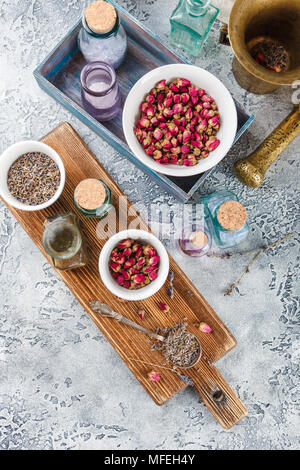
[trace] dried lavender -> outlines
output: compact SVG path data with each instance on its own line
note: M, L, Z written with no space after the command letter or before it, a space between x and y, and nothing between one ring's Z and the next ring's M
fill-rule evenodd
M169 274L169 286L167 288L167 294L172 300L174 296L174 289L173 285L174 275L174 271L170 271Z
M55 195L60 183L60 172L58 167L54 160L47 155L39 152L30 152L20 156L11 166L8 172L7 181L8 188L10 192L15 198L21 202L32 206L42 204L48 201Z
M186 367L190 366L198 359L200 352L200 345L195 335L186 331L187 323L185 322L180 322L172 327L166 328L158 328L157 333L165 337L164 341L154 345L153 349L160 350L167 360L178 367Z

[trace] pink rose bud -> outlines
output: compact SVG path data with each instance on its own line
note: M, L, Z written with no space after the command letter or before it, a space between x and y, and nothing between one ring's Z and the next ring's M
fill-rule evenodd
M150 122L146 117L142 117L139 121L139 124L142 126L140 127L147 128L150 126Z
M164 79L162 80L156 84L156 88L160 90L165 89L166 84L166 80Z
M135 259L133 258L129 258L129 259L125 261L124 266L125 269L127 269L131 267L135 264Z
M155 271L153 271L149 273L148 276L151 281L155 280L157 277L157 272Z
M159 373L155 371L151 371L148 375L149 379L153 382L156 382L161 380L160 374Z
M136 274L132 276L132 281L136 284L140 284L144 282L145 280L146 279L144 274Z
M116 280L119 285L122 285L124 281L124 277L121 275L120 274Z
M183 145L181 148L181 152L184 154L188 154L190 150L190 149L187 145Z
M183 106L182 103L178 103L174 105L173 109L173 113L176 114L181 114L183 110Z
M129 282L131 281L125 281L123 285L125 289L126 288L129 289L131 283Z
M139 308L138 313L139 316L141 320L143 320L146 312L145 311L143 308Z
M117 272L121 270L121 268L119 264L117 263L111 262L113 263L109 263L111 264L109 265L111 269L113 272Z
M153 134L155 139L158 140L162 139L163 135L162 131L158 128L155 129Z
M179 94L175 94L173 98L174 103L180 103L181 99L181 95Z
M175 93L178 93L179 89L176 85L175 83L171 83L169 86L170 90L171 90Z
M172 105L173 101L173 100L172 98L169 98L165 99L164 103L163 103L166 108L168 108Z
M189 93L182 93L181 96L181 101L184 105L185 104L189 101L190 97L188 94Z
M147 103L152 104L155 102L155 97L153 95L149 94L146 98Z
M158 264L159 262L160 257L157 255L152 257L149 260L149 265L153 266Z
M212 332L212 328L206 323L204 322L200 322L199 328L201 332L208 333Z
M146 256L150 256L151 257L156 255L156 250L150 245L146 245L145 247L144 245L143 252Z
M220 144L220 143L219 139L214 138L214 140L210 140L210 139L207 141L206 146L211 152L217 148Z
M181 87L185 87L190 85L192 83L187 79L183 78L179 78L177 81L178 86Z
M189 131L184 131L183 134L183 142L184 144L190 140L191 136L191 132Z
M205 102L210 102L210 103L214 101L212 97L210 95L206 94L202 95L202 101Z
M130 276L128 272L129 271L123 270L122 269L121 273L125 281L126 279L126 281L130 280Z
M126 239L125 239L120 242L119 243L117 247L119 249L123 249L128 247L132 247L131 246L133 242L133 240L129 238L128 238Z
M189 93L191 97L195 97L198 96L198 92L199 92L198 88L194 86L191 86L189 89Z
M166 303L160 302L159 304L159 308L163 311L165 312L169 312L170 308Z

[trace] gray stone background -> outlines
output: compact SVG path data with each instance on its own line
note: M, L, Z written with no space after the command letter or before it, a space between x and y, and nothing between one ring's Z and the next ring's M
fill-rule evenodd
M225 431L218 425L192 389L186 389L162 407L156 406L6 208L0 204L0 449L292 449L299 448L299 341L299 234L261 256L232 296L224 297L224 291L241 273L246 263L245 257L226 260L206 258L192 262L177 257L180 265L237 338L238 346L218 363L218 368L246 404L249 414L241 423L229 431ZM22 139L38 139L65 119L75 127L132 202L146 201L172 206L177 202L40 89L35 82L32 73L35 68L80 16L83 3L79 0L2 0L0 6L0 114L1 150ZM246 250L272 242L299 228L299 137L294 141L270 170L263 187L253 190L243 186L232 176L232 167L235 160L250 153L291 110L291 88L281 89L269 95L259 96L247 93L236 84L231 71L232 50L218 44L219 23L216 23L197 63L218 75L239 102L255 115L255 122L194 197L194 201L218 187L226 187L236 192L247 208L251 227L249 239L240 249ZM168 18L177 2L173 0L118 1L144 24L167 39L169 32Z

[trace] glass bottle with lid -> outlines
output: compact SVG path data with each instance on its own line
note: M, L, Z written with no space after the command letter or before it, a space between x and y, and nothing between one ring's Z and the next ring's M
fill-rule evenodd
M180 0L170 18L171 27L170 44L183 50L190 56L197 57L219 12L219 9L211 5L209 0Z
M117 11L111 3L103 0L99 0L90 4L84 11L82 19L82 27L78 35L78 45L87 62L100 61L108 63L115 69L119 67L123 61L125 57L127 46L127 40L126 33L122 25Z

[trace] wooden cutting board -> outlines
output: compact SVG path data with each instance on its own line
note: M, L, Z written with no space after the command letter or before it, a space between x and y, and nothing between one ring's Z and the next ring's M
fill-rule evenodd
M106 183L112 192L119 220L127 214L129 223L134 217L128 214L131 204L71 125L64 122L43 138L42 141L55 149L62 159L66 169L66 183L62 195L55 204L43 211L30 212L20 211L8 206L13 215L47 258L41 242L43 230L43 222L47 216L72 211L80 218L83 232L86 237L90 252L90 262L86 267L71 271L56 271L60 276L151 397L158 405L162 405L174 395L187 386L173 371L130 360L135 359L160 365L165 362L160 352L151 350L152 340L142 333L108 318L100 317L89 308L89 301L96 299L106 303L132 320L154 330L159 326L170 326L186 317L189 329L199 337L203 351L203 357L196 367L182 373L191 377L199 394L208 407L225 428L229 428L246 415L246 409L214 367L210 365L223 356L236 345L236 340L210 306L170 256L170 267L174 272L174 299L168 297L166 291L167 284L152 297L140 302L121 302L108 291L100 279L98 268L98 258L105 240L100 240L96 234L97 219L85 218L76 208L73 202L73 191L78 182L87 177L98 177ZM210 395L221 386L226 393L227 399L225 406L212 400ZM202 320L212 327L212 333L206 334L199 331L193 324ZM161 381L154 383L150 381L147 374L153 369L160 370ZM170 306L170 311L165 313L157 306L161 300ZM144 307L146 314L143 322L137 314L140 306ZM119 196L123 196L125 203L121 214L118 208ZM143 220L138 228L150 230Z

